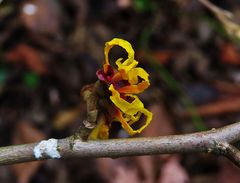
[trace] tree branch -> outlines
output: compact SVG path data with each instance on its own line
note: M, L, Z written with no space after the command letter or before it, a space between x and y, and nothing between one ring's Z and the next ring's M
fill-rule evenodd
M38 143L10 146L0 148L0 165L4 165L17 163L38 160L56 158L67 158L74 157L78 158L89 157L115 157L146 155L159 154L177 153L206 152L225 156L231 160L240 167L240 154L239 150L231 145L230 144L240 140L240 122L217 129L213 129L209 131L180 135L163 136L152 138L141 138L117 139L94 141L82 141L73 137L69 137L64 139L50 139L46 141ZM42 153L40 157L35 156L37 147ZM50 147L49 141L55 141L57 146ZM59 157L53 156L51 151L59 152Z
M217 154L221 154L223 155L233 162L236 166L240 167L240 151L235 147L228 143L224 142L222 143L218 143L217 146L216 152Z

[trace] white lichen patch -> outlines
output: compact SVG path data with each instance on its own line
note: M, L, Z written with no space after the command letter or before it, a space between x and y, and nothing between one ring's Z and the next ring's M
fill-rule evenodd
M26 3L23 7L23 12L28 15L32 15L36 14L38 8L37 7L37 6L31 3Z
M43 156L44 155L49 156L51 158L60 158L61 156L57 148L58 141L59 140L55 139L52 138L48 140L44 140L40 142L35 146L33 152L34 150L34 155L36 159L42 158Z

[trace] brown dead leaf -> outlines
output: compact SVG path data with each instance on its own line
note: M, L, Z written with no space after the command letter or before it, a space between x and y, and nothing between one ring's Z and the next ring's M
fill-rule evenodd
M60 11L59 4L54 0L48 1L50 0L45 0L37 1L39 0L35 0L31 1L26 1L22 4L21 11L21 17L26 27L30 30L37 33L54 34L58 33L59 32L60 24Z
M144 51L140 52L137 53L137 58L138 56L140 60L143 60L143 58L147 58L148 55L152 55L156 60L157 62L161 64L165 64L169 62L171 58L173 58L175 56L173 52L174 51L168 50L156 50L158 51L154 51L146 54Z
M161 175L158 181L160 183L185 183L189 182L189 177L186 171L181 165L179 162L179 160L178 156L172 156L162 167L161 171Z
M235 165L227 159L225 158L221 158L222 162L221 160L221 169L218 175L217 182L220 183L239 183L240 179L240 169Z
M11 167L13 171L16 176L17 180L17 183L28 183L32 176L35 174L39 167L42 163L40 162L30 162L28 163L24 163L13 165L11 165Z
M118 160L113 159L109 158L99 158L97 159L96 160L96 165L97 169L104 178L105 179L109 181L111 181L114 174L115 169L118 165L119 167L119 161L121 158Z
M240 95L240 88L239 84L228 82L226 81L216 80L212 82L213 87L214 87L219 91L221 92L219 93L222 93L230 95Z
M155 161L154 163L154 159L156 159L152 156L139 156L134 158L137 166L137 168L139 172L139 173L143 179L145 183L153 183L155 179L155 175L157 174L155 167L156 169L155 163L158 162L159 164L159 161Z
M175 130L172 124L172 120L170 116L167 112L163 105L159 102L160 103L153 104L153 105L149 107L149 109L153 114L153 118L150 124L141 134L141 136L148 137L154 137L162 135L170 135L175 133Z
M123 166L118 166L115 171L115 175L113 180L110 182L115 183L128 183L126 182L133 183L137 183L141 182L140 178L138 177L137 170L133 168L127 168Z
M31 126L29 123L25 122L22 122L18 123L14 132L13 139L13 144L18 144L31 143L36 142L42 140L46 138L45 134ZM23 163L19 164L11 165L11 167L16 176L17 180L18 183L28 183L32 176L35 174L42 162L32 162L28 163Z
M79 117L80 113L80 109L77 107L78 108L68 109L70 110L61 111L57 114L53 120L53 124L56 129L60 129L60 130L65 128L70 125Z
M223 63L225 63L235 65L239 65L240 63L240 57L236 48L232 43L227 43L223 44L220 48L220 58Z
M152 54L157 61L162 64L164 64L168 63L170 59L174 56L172 51L168 50L164 51L156 51L152 53L154 54Z
M100 158L96 159L96 167L98 171L103 177L107 182L116 183L122 183L129 182L134 183L141 182L139 177L138 174L136 167L132 166L133 164L133 158L127 158L129 157L125 158L114 159L108 158Z
M14 63L19 63L23 64L29 68L31 70L40 74L44 74L47 73L47 69L43 61L44 60L42 56L39 51L25 44L20 44L13 49L11 51L7 52L5 56L8 61Z
M117 3L119 7L125 9L123 8L128 8L132 6L133 3L132 0L117 0Z
M46 138L46 135L42 132L30 125L30 123L23 121L24 122L19 122L16 126L15 132L13 138L13 143L16 144L31 143L36 142L42 140Z
M224 114L228 113L232 113L239 112L240 110L239 105L240 107L240 97L238 96L233 96L235 97L231 97L220 99L217 101L211 103L205 104L207 105L202 105L196 108L196 110L200 116L212 116ZM187 112L184 112L179 114L179 116L183 118L189 118L191 115L191 113Z

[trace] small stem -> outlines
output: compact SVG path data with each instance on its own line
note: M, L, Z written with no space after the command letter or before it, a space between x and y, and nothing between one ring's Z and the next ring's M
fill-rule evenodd
M216 152L217 151L216 153L220 155L222 155L226 157L233 162L236 166L240 167L240 152L237 148L230 144L225 142L222 142L218 143L218 144Z

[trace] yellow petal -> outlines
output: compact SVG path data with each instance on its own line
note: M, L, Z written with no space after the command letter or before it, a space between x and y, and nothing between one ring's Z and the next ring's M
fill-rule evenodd
M141 126L138 130L134 130L134 133L141 133L142 131L143 130L149 125L152 119L152 113L146 109L145 108L141 108L140 110L139 108L139 112L140 112L145 115L146 119L146 121L145 121L143 126ZM129 124L131 124L130 121Z
M140 117L141 117L142 113L138 111L135 115L131 115L131 116L124 117L126 121L126 118L128 123L130 125L131 125L138 121L139 121Z
M148 80L149 75L143 68L139 67L135 68L131 70L127 73L128 77L129 80L128 80L130 84L138 84L139 80L138 81L138 77L142 78L143 80L149 82L149 78Z
M142 125L139 129L135 130L129 125L132 125L131 121L129 122L128 123L124 117L123 118L121 111L117 117L117 121L118 119L124 129L126 130L129 135L134 135L138 133L141 133L142 131L143 130L149 125L152 119L152 113L146 109L144 108L139 109L140 112L146 116L146 120L143 126ZM136 122L135 120L134 123Z
M131 109L135 108L137 112L137 108L143 108L144 106L142 102L141 102L137 96L133 95L125 95L133 98L133 101L130 103L120 97L120 93L116 90L114 89L113 85L110 85L109 89L112 93L112 96L110 96L110 99L115 105L117 107L124 113L130 109ZM132 111L132 115L135 112L136 113L135 111Z
M136 60L128 58L128 59L123 62L122 61L123 59L121 58L119 59L115 62L118 67L119 72L120 70L124 70L126 72L130 71L132 69L138 65L138 62Z
M99 122L97 126L94 128L89 137L89 139L93 140L100 139L108 139L109 135L109 126L105 124L105 121L100 121L102 122Z
M124 72L126 71L121 70L121 75L125 77L125 78L130 84L129 86L125 86L118 89L119 92L122 93L131 93L135 94L140 93L145 90L145 89L149 87L150 83L148 78L149 76L149 74L143 69L139 67L135 68L133 68L133 69L126 73ZM139 79L140 77L142 81L139 84Z
M122 115L122 114L120 111L118 117L117 115L117 119L121 124L122 128L126 130L126 132L130 135L132 135L136 134L129 124L128 124Z
M105 62L106 64L110 64L109 61L109 52L113 46L119 46L126 50L126 51L128 54L128 58L124 61L122 62L123 59L121 58L116 61L118 68L119 69L129 70L135 67L138 63L138 62L134 60L134 54L135 54L133 49L130 43L129 42L119 38L114 38L114 39L108 42L106 42L104 50L105 58Z
M149 87L150 83L145 81L143 81L137 85L131 85L122 87L118 89L119 92L124 94L133 93L131 94L136 94L140 93L145 90L145 89Z
M112 93L112 96L110 96L111 101L115 104L116 107L120 110L118 116L117 114L117 118L121 123L122 127L131 135L133 135L137 133L139 133L145 128L148 126L152 118L152 113L145 109L143 104L137 96L133 95L126 95L124 96L133 98L133 102L129 102L120 97L120 95L118 91L114 89L113 85L110 85L109 89ZM142 125L139 129L135 130L129 125L131 125L139 120L142 114L146 116L146 120L143 126Z

